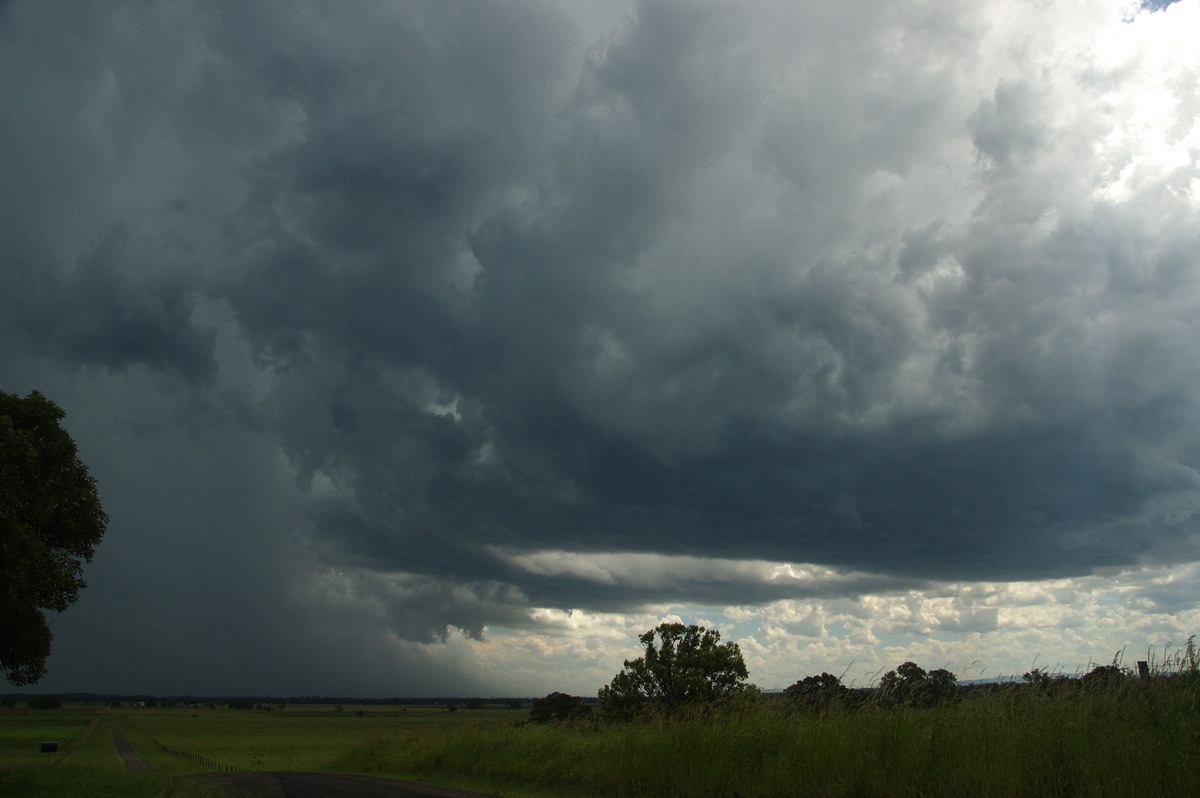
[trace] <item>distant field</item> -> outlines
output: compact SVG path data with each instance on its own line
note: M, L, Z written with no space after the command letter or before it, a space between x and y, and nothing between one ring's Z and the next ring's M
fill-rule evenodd
M329 769L334 761L371 736L432 728L452 729L527 717L528 709L497 708L464 709L451 713L440 706L347 706L341 710L329 705L289 705L284 710L232 709L225 707L126 708L119 711L127 730L134 729L163 747L205 758L223 766L247 770L282 770L317 771Z
M200 771L188 765L164 762L145 752L157 770L151 773L128 772L114 745L109 723L112 716L106 707L68 705L58 710L30 710L23 708L0 710L0 795L27 798L61 798L65 796L111 795L126 798L219 798L219 793L208 784L178 779L178 774ZM57 753L50 755L39 752L42 741L57 741L60 745Z
M1200 683L1193 679L1162 679L1146 692L1131 681L1113 692L1046 695L1015 687L939 708L800 713L773 699L731 714L637 723L528 724L528 709L489 708L448 713L441 707L292 705L271 711L222 707L69 707L54 711L0 710L0 797L117 796L124 798L219 798L213 783L186 777L220 768L358 773L433 782L521 798L573 796L703 798L711 796L837 798L873 796L1006 798L1010 796L1200 796ZM155 769L150 773L127 772L113 745L110 721L116 718L133 746ZM56 738L62 749L48 763L38 744Z
M84 707L58 710L30 710L23 708L8 710L0 709L0 769L45 767L50 762L74 751L82 741L83 734L97 719L96 710ZM56 741L60 743L60 752L50 757L39 751L41 741Z
M111 795L127 798L219 798L219 791L210 783L179 777L217 769L322 771L372 737L407 732L477 728L527 716L529 710L491 707L450 713L442 706L367 706L291 705L282 710L232 709L225 707L116 707L69 704L58 710L0 709L0 797L53 798L60 796ZM116 717L131 745L154 767L151 773L128 772L114 745L110 723ZM59 742L59 751L51 756L40 752L42 740Z

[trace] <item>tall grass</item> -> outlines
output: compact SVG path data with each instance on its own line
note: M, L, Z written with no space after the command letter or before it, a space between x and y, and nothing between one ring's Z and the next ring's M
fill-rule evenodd
M1144 796L1197 795L1200 783L1200 680L1158 678L1147 694L1135 681L1102 695L1079 693L1052 698L1017 689L1001 690L980 698L936 709L835 711L821 715L796 714L767 704L729 716L608 725L584 723L561 725L506 724L379 734L363 742L333 764L336 769L441 781L456 777L500 791L535 788L563 795L764 798L768 796Z

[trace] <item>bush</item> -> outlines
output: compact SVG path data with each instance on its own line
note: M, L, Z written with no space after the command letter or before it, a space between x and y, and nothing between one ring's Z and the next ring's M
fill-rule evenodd
M624 662L625 669L614 677L610 684L599 691L600 709L605 717L616 720L627 720L639 715L672 714L725 704L746 690L747 671L738 646L734 643L720 644L720 632L702 627L665 622L639 636L645 652L642 657Z
M593 710L583 702L582 698L573 696L560 692L553 692L544 698L538 699L533 702L529 717L530 722L543 723L553 721L566 721L590 718Z
M56 709L61 708L62 704L61 700L56 695L48 694L44 694L29 700L28 705L30 709Z
M961 699L961 692L957 684L957 678L946 669L935 669L929 672L912 662L905 662L897 668L885 674L880 683L879 699L882 705L888 707L903 707L926 708L956 702Z
M789 706L794 709L805 711L825 711L836 705L841 704L850 691L841 683L839 678L829 673L823 673L818 676L807 676L785 689L784 694Z
M1080 685L1083 692L1096 693L1111 692L1128 683L1129 679L1125 673L1115 664L1096 666L1080 679Z

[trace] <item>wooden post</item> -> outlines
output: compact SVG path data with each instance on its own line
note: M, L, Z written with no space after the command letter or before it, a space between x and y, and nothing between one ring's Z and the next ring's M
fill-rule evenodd
M1150 682L1150 673L1147 661L1137 661L1139 678L1143 689L1148 691Z

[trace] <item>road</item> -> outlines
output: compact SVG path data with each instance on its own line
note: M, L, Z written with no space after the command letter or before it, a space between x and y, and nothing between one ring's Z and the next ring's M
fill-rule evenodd
M152 769L150 764L136 752L121 729L117 718L113 717L110 721L111 730L116 748L124 760L127 769L132 770L144 771Z

